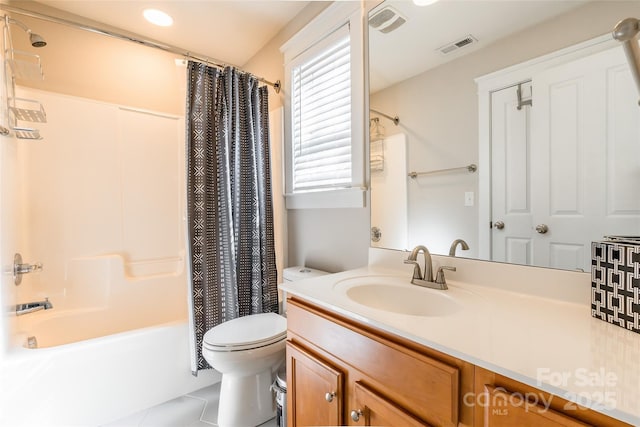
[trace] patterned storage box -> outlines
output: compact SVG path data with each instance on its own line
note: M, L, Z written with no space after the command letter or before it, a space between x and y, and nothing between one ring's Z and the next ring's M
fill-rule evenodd
M592 297L591 302L592 316L635 332L640 333L640 238L634 237L612 237L605 241L592 243Z

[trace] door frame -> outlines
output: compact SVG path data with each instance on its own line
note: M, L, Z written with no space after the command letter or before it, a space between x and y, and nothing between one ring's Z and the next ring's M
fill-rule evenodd
M535 74L546 69L559 65L618 46L621 48L621 44L613 38L611 34L606 34L532 59L479 77L475 79L478 90L478 106L479 120L478 145L479 149L478 174L478 227L479 259L491 260L492 215L491 207L491 93L531 80ZM533 99L535 108L535 93Z

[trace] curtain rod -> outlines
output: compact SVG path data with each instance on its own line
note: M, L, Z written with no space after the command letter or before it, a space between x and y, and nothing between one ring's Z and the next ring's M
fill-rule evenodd
M400 120L398 116L397 115L393 117L382 112L374 109L370 107L370 111L374 113L382 116L392 121L396 126L398 125Z
M55 17L38 12L31 11L3 4L0 4L0 9L5 11L64 25L94 33L99 34L153 48L182 56L188 59L214 66L223 70L228 65L209 58L203 55L195 54L177 47L142 38L138 35L130 36L88 25L61 18ZM281 91L281 81L272 82L251 73L247 73L254 77L262 83L272 86L277 94Z
M627 18L617 23L612 34L615 39L623 43L623 48L628 61L633 79L636 84L638 91L640 91L640 47L638 46L637 35L640 31L640 20L633 18Z

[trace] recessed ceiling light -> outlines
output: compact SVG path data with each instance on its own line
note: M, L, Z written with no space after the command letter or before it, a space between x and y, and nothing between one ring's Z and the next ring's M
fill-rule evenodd
M165 27L173 25L173 19L166 13L156 9L145 9L143 12L144 17L150 22L156 25Z

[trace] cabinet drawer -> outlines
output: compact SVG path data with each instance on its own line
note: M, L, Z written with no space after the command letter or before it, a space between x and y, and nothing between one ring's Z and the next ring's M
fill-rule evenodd
M484 407L484 427L493 427L527 426L536 427L583 427L589 425L544 407L527 401L518 393L512 393L500 387L497 388L490 385L485 385L484 387L487 394L486 404Z
M475 405L475 426L510 426L514 425L533 426L578 426L591 425L601 427L631 427L631 425L615 419L603 414L572 403L558 396L551 394L501 375L476 366L474 375L476 400Z
M390 401L433 425L453 426L458 424L459 392L459 369L444 363L413 350L406 348L338 319L334 319L324 313L292 298L288 304L288 326L290 333L297 335L310 344L329 353L345 363L364 373L378 393Z
M429 426L378 394L361 383L357 382L354 387L355 395L355 400L357 409L351 412L352 421L358 425L371 426L392 426L415 427L429 427Z

